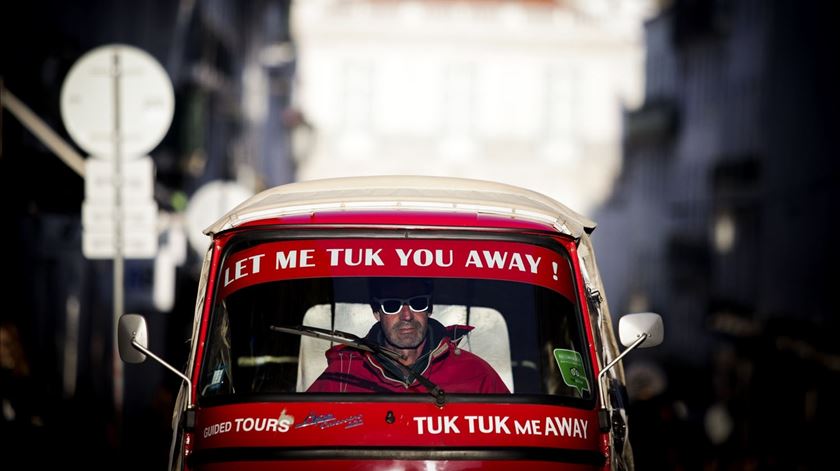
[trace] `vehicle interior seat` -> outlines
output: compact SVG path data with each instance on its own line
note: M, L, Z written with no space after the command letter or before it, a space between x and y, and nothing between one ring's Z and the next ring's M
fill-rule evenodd
M439 305L435 304L432 316L445 326L456 324L471 325L475 328L460 340L459 347L472 352L484 359L494 368L512 393L514 389L508 329L503 316L496 309L473 307L468 310L464 305ZM302 324L306 326L339 330L363 337L376 321L368 304L358 303L336 303L334 317L331 312L331 304L321 304L311 307L304 315ZM325 353L334 343L302 335L301 339L296 390L303 393L327 367ZM336 325L330 326L332 317Z

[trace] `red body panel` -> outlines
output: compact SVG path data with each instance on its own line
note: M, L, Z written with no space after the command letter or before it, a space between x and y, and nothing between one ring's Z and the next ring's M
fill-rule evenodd
M350 447L370 448L375 456L352 461L366 469L386 469L400 461L410 469L424 469L423 460L394 460L388 450L454 449L459 450L487 449L522 450L527 457L529 449L550 449L573 453L588 452L588 460L597 460L601 451L596 412L563 407L532 404L478 403L451 403L439 408L433 404L430 396L428 403L362 402L317 402L251 403L211 407L199 411L195 432L198 437L194 451L198 460L196 469L221 469L210 466L205 468L202 454L233 448L242 454L230 454L226 459L234 460L237 455L256 469L263 469L247 450L260 447L276 450L281 457L284 450L333 449L341 450ZM466 469L477 464L494 466L498 469L511 465L510 461L493 459L483 460L433 460L446 462L446 469ZM558 462L543 461L541 467L556 469ZM600 469L595 465L590 465L567 469ZM298 461L300 466L311 467L314 461Z
M479 460L412 461L402 460L339 460L283 461L282 470L316 470L329 469L367 471L422 471L435 470L462 471L479 469L493 471L509 471L515 469L524 469L530 471L590 471L597 468L587 465L567 463L560 463L523 459L525 460L501 460L497 461ZM234 468L238 471L274 471L278 469L277 463L273 462L250 461L236 463ZM204 465L197 469L204 471L221 471L230 469L230 463L217 463Z
M568 449L599 451L596 412L570 408L533 404L478 403L451 403L438 408L430 395L428 403L362 402L328 402L246 403L202 409L196 424L196 451L220 447L282 446L287 447L337 447L352 444L380 447L466 447L485 446L508 447L557 447ZM394 423L388 423L389 411L393 413Z

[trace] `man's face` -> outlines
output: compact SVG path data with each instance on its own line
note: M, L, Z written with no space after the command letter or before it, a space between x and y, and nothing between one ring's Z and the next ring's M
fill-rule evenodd
M396 314L385 314L381 308L373 314L380 322L388 342L397 348L406 349L413 349L419 347L425 338L428 325L428 317L431 311L431 301L428 297L428 309L419 312L407 303L402 304ZM401 280L388 287L388 293L382 293L382 298L393 298L408 299L418 296L428 295L423 285L409 280Z

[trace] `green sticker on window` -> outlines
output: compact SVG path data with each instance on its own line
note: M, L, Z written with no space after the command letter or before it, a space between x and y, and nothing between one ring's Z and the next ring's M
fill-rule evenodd
M573 387L581 391L589 391L589 383L585 373L581 354L577 351L557 348L553 351L556 361L561 372L562 378L566 385Z

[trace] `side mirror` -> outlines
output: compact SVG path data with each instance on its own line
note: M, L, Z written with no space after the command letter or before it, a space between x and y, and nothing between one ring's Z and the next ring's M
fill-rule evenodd
M604 384L603 380L607 372L626 355L637 348L644 348L657 346L663 341L664 333L663 322L661 316L655 313L636 313L622 316L619 321L619 337L622 344L627 348L615 358L602 368L598 376L598 383L600 387L601 407L598 414L600 431L607 432L613 427L611 410L607 409L607 388Z
M646 334L647 338L638 345L639 348L647 348L656 346L662 343L664 336L663 322L661 316L655 313L635 313L622 316L619 321L619 337L621 342L625 347L629 347Z
M122 360L127 363L143 363L146 359L146 355L132 344L133 339L145 349L148 349L148 333L145 319L142 315L136 314L125 314L120 317L118 325L118 339L119 353Z
M187 409L192 409L191 395L192 385L190 378L153 353L148 348L148 333L145 319L142 315L136 314L125 314L120 317L118 324L117 338L118 338L119 353L122 360L127 363L141 363L145 361L148 356L177 375L187 383Z

